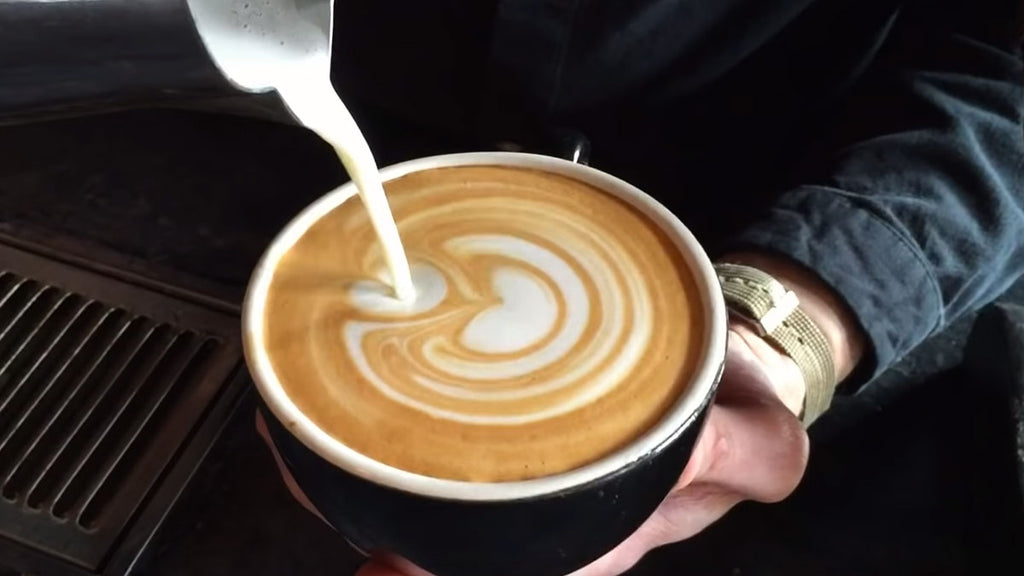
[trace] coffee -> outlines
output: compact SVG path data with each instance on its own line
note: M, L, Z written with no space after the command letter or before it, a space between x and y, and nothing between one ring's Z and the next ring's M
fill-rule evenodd
M657 422L685 389L700 360L704 318L693 276L670 238L636 208L585 183L557 175L511 167L469 166L418 171L388 182L385 187L411 265L417 297L408 303L394 299L389 274L370 219L357 196L348 200L313 224L280 259L270 281L264 312L264 346L278 380L293 403L321 429L354 450L395 468L438 478L485 482L515 481L560 473L593 462L637 438Z

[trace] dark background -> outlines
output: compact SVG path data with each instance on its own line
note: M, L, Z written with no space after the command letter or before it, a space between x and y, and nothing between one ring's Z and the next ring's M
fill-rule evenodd
M959 366L973 318L966 318L936 337L857 396L838 398L835 408L813 428L810 470L798 493L780 506L745 505L694 540L652 553L634 574L772 575L777 574L1024 574L1024 517L1014 467L1014 446L1003 393L993 382ZM250 269L271 237L298 210L347 178L327 147L303 129L245 119L168 110L146 110L0 129L0 224L8 229L48 230L99 244L162 267L215 282L240 301ZM290 500L253 428L251 396L232 420L135 571L147 575L350 575L360 560L343 541ZM427 154L475 148L380 117L371 110L356 110L382 165ZM1024 286L1019 284L1003 299L1024 303Z

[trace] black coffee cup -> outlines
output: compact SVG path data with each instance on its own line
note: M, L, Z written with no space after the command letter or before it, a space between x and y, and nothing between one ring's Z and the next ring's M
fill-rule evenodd
M313 223L356 192L350 184L320 199L293 220L270 245L254 273L246 297L243 319L246 359L263 401L262 408L271 437L295 480L326 520L352 544L362 550L395 553L439 576L563 576L599 558L633 533L655 510L677 481L696 444L722 372L726 348L726 312L718 281L706 253L682 223L659 203L629 184L593 168L550 157L518 153L490 152L423 158L381 170L384 181L413 172L451 166L494 165L529 168L575 178L625 200L659 224L676 245L695 278L704 317L704 333L694 340L703 349L691 382L667 414L651 430L614 453L584 467L557 475L518 482L476 483L432 478L400 470L363 456L332 438L301 413L284 392L263 349L263 312L270 280L280 258Z

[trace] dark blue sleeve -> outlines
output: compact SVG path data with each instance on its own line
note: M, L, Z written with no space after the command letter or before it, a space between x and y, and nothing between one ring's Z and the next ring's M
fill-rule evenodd
M950 13L951 18L923 20L926 25L908 27L852 98L836 140L764 216L741 235L736 245L783 253L813 270L845 299L865 330L873 352L861 374L870 379L930 335L958 317L998 297L1024 270L1024 80L1019 34L1005 25L1014 17L1005 10L986 22L965 17L970 12Z

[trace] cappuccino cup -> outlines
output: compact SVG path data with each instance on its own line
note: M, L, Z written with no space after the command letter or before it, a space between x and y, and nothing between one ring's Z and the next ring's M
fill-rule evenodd
M290 473L327 522L359 550L394 553L439 576L563 576L592 562L626 539L652 514L677 481L697 441L722 372L726 349L726 309L709 257L688 230L669 210L630 184L594 168L546 156L506 152L486 152L422 158L380 170L408 256L418 294L412 303L392 299L375 234L351 183L319 199L293 219L271 243L252 274L243 309L244 350L271 437Z

